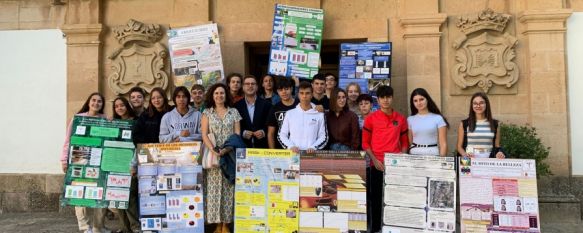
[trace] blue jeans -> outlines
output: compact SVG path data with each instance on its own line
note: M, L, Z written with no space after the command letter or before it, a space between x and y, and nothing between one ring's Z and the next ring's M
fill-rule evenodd
M330 150L340 151L347 150L352 150L352 148L350 148L350 147L340 143L335 143L331 145L330 146Z

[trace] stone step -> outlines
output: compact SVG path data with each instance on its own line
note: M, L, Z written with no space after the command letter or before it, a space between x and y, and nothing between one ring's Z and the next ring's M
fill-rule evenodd
M547 223L566 223L577 224L582 223L581 212L581 203L579 199L572 195L556 196L557 195L539 196L539 205L540 221L543 226Z

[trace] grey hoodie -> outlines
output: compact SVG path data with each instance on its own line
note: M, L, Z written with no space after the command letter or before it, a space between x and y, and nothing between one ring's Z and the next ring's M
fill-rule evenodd
M166 143L173 142L178 137L180 142L202 140L201 127L201 113L193 108L189 106L188 112L182 117L175 107L172 111L166 113L162 118L160 126L160 132L159 137L160 143ZM188 137L181 137L180 132L184 130L189 130L190 134Z

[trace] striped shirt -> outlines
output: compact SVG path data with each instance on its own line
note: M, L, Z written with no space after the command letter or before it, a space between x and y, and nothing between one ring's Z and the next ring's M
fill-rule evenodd
M493 147L493 141L495 136L494 132L490 128L490 123L486 120L476 120L476 126L475 131L471 132L468 126L467 133L467 152L473 153L475 157L482 158L488 158Z

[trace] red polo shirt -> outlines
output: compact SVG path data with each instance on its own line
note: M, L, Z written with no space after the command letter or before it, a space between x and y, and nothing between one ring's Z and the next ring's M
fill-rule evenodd
M364 122L362 134L363 141L362 142L362 150L371 149L375 157L384 164L384 153L400 153L409 146L407 131L408 127L406 119L399 113L393 110L392 114L388 115L380 110L377 110L367 117Z

